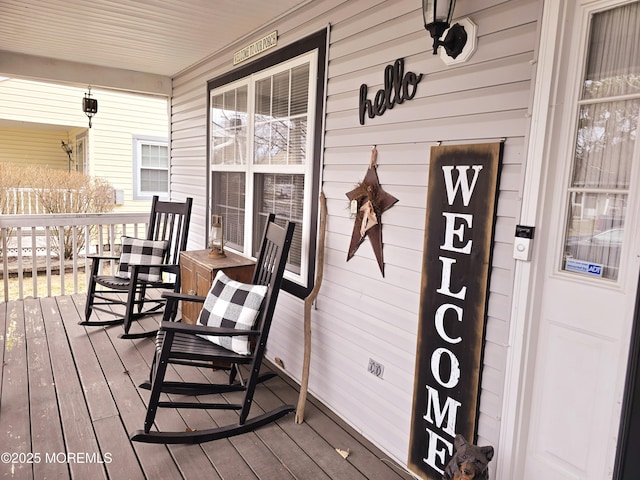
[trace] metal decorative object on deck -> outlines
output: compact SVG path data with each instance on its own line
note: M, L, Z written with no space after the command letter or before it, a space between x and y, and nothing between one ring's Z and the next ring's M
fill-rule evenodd
M380 185L377 173L377 149L374 145L371 154L370 164L364 178L355 189L345 194L350 201L350 209L355 218L354 227L348 252L347 261L351 259L367 235L368 236L375 254L381 273L384 278L384 265L382 247L382 224L381 217L383 212L387 210L398 201L398 199L384 191Z

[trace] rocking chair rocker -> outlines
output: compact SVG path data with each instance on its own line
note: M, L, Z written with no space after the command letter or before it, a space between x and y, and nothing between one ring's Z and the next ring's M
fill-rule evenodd
M250 418L248 416L257 384L275 376L275 373L259 374L295 225L289 221L283 228L275 224L275 215L270 214L266 227L251 285L234 282L219 272L207 298L168 292L162 295L168 299L164 317L156 338L156 351L150 374L150 381L139 386L151 391L143 430L136 431L131 437L132 441L167 444L196 444L246 433L274 421L295 410L293 405L283 405L269 412ZM201 430L172 432L151 431L158 407L178 408L227 409L240 411L237 424ZM220 369L221 362L230 366L228 383L213 384L166 381L165 376L169 364ZM229 392L245 392L242 404L177 401L160 401L161 393L187 395L222 394ZM170 320L179 300L205 302L196 326ZM241 364L249 366L250 373L245 381L235 382ZM250 311L247 317L237 319Z
M91 273L87 290L87 302L85 308L85 320L78 323L84 326L106 326L123 324L124 332L119 338L142 338L156 335L156 330L137 333L129 333L133 321L154 313L163 313L162 309L166 303L164 299L147 297L147 289L168 289L177 292L180 287L179 253L186 248L192 202L192 198L187 198L185 202L172 202L160 201L158 196L153 196L151 211L146 240L122 236L122 256L91 255L92 261ZM104 260L119 261L118 271L116 275L101 275L101 265ZM106 313L117 317L107 320L90 320L94 310ZM124 306L125 310L124 316L116 316L111 307L115 305ZM121 299L121 295L127 299Z

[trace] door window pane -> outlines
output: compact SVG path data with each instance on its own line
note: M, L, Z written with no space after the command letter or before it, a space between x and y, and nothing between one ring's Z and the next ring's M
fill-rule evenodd
M571 179L568 191L568 205L562 269L590 276L614 280L618 278L632 165L636 144L640 107L640 3L635 3L595 14L592 19L587 65L578 112L578 120ZM624 99L615 97L626 95Z

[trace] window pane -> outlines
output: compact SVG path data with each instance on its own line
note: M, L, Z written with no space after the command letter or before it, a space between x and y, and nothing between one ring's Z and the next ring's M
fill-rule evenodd
M568 232L565 243L565 263L562 267L566 270L598 276L609 279L617 279L626 210L627 195L619 195L588 193L573 193L570 197Z
M595 15L592 22L592 30L586 77L584 82L583 99L600 98L628 94L640 93L640 2L635 2L628 5Z
M563 265L563 270L614 280L618 278L629 185L640 111L640 4L635 3L598 13L592 17L588 57L582 93L583 100L579 108L574 158L569 188ZM628 99L613 98L623 94L629 95Z
M268 213L275 213L280 221L292 221L297 224L294 234L290 251L287 269L295 273L300 273L302 250L302 225L304 202L304 175L284 174L256 174L255 178L254 205L254 230L253 242L254 256L260 243L260 240Z
M271 78L266 78L255 83L255 91L256 99L255 111L256 115L265 116L271 116Z
M287 165L300 165L306 162L307 123L309 80L309 64L305 64L277 74L267 79L261 80L256 83L256 105L254 143L254 161L258 164Z
M305 64L291 70L291 81L292 85L291 90L291 107L290 115L293 116L307 113L308 107L309 75L309 64Z
M224 229L224 235L225 243L231 247L237 250L243 251L244 245L245 196L245 173L217 172L212 172L212 214L223 215Z
M272 113L273 117L287 117L289 114L289 71L288 71L278 74L273 77Z
M140 178L141 184L140 186L141 192L168 192L168 170L151 170L142 168L140 172Z
M141 164L143 167L147 167L168 168L168 147L164 146L149 144L141 144Z
M307 125L307 120L306 117L300 118L290 121L289 129L288 162L290 164L304 164L306 160Z
M606 102L581 106L576 144L575 163L572 182L574 187L599 188L628 188L629 183L640 109L640 99L616 102Z
M247 125L247 103L248 87L245 85L211 97L211 138L212 164L238 165L246 163Z

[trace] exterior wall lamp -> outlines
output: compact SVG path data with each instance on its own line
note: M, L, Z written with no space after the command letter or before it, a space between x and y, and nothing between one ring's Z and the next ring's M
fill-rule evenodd
M455 0L422 0L422 8L424 27L429 33L433 39L433 55L438 54L439 47L443 47L444 52L440 51L440 57L447 64L459 63L468 60L475 50L477 26L469 19L465 18L457 22L452 27L451 23L455 7ZM444 36L444 40L440 39Z
M92 126L92 117L97 113L98 107L98 103L97 99L91 98L91 88L89 85L88 89L88 93L85 93L85 97L83 99L82 105L83 111L89 119L89 128L93 127Z

